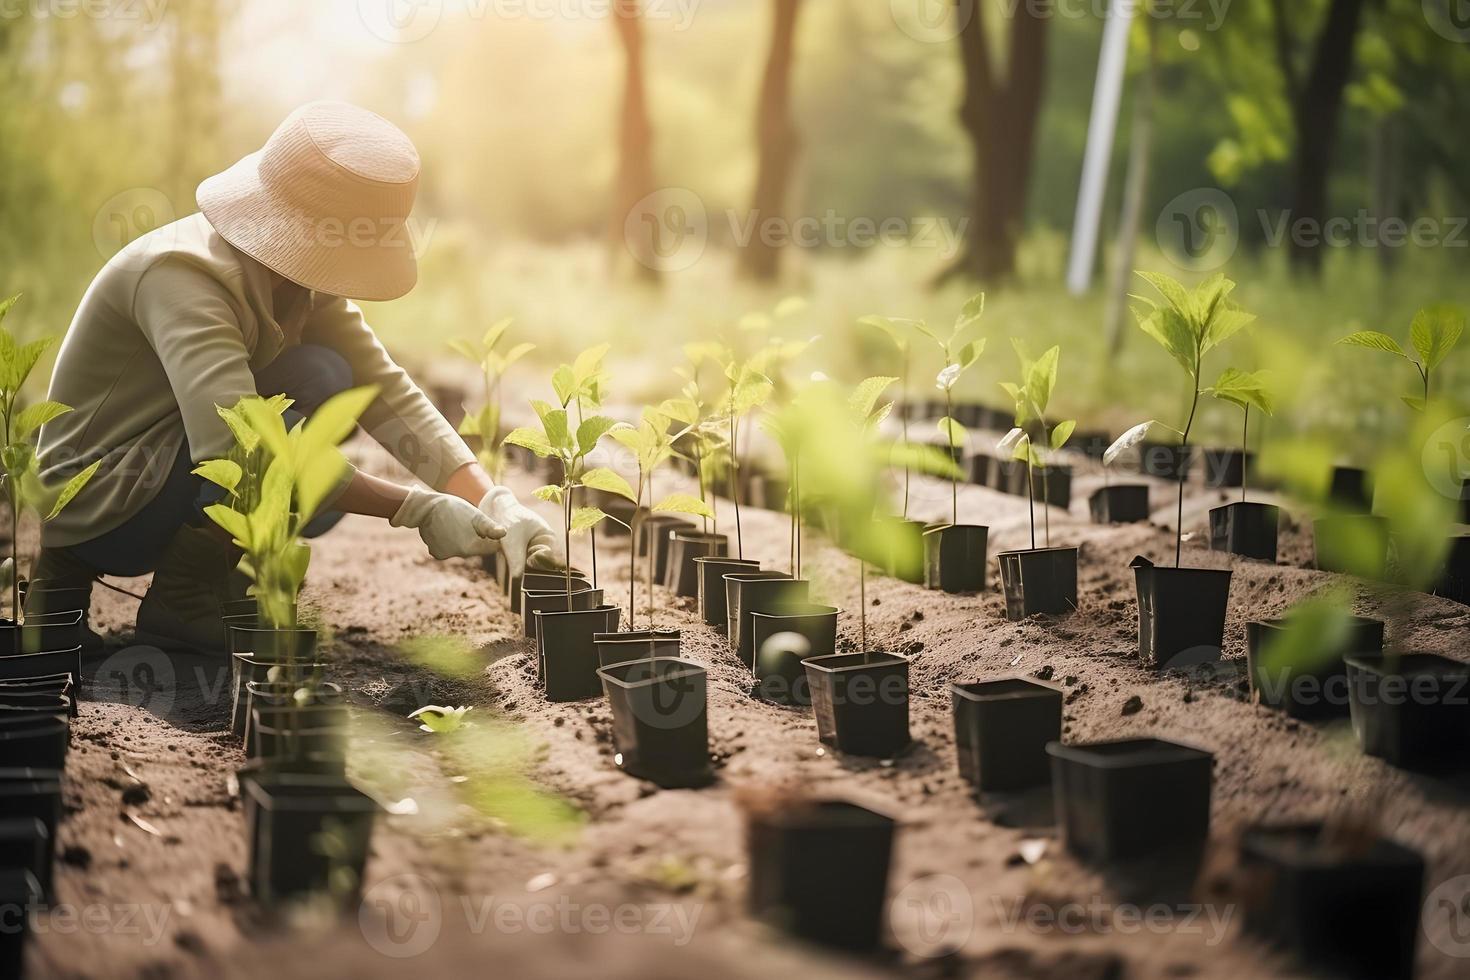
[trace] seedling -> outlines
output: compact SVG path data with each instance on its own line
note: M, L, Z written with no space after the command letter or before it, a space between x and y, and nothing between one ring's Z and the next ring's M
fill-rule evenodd
M938 347L944 359L944 366L936 378L936 387L944 393L946 416L938 421L939 432L945 437L951 460L957 455L958 447L967 437L966 428L953 418L953 388L965 372L974 365L984 351L986 340L982 338L959 345L959 338L968 329L978 323L984 311L984 293L975 295L964 304L948 336L943 338L923 321L913 321L914 329L931 339ZM959 480L959 472L957 467L951 477L952 501L951 525L958 525L957 489Z
M563 399L562 407L555 407L543 401L535 400L531 404L541 422L541 428L519 427L507 435L505 442L528 449L538 457L558 460L561 468L561 482L541 487L533 492L537 498L558 504L562 513L564 548L569 554L571 534L576 531L589 530L605 519L616 520L597 507L573 507L573 492L582 486L618 494L630 500L636 500L636 496L626 480L608 468L587 468L586 459L603 437L621 424L606 416L590 416L580 420L574 432L566 406L571 401L576 389L556 384L559 397ZM569 561L564 570L568 612L574 611L571 589L571 569Z
M1046 415L1057 377L1060 349L1055 345L1034 360L1021 340L1013 338L1012 343L1020 362L1023 380L1019 384L1004 382L1000 385L1013 399L1015 406L1015 426L999 443L998 450L1026 463L1027 469L1031 548L1036 549L1035 504L1035 472L1039 468L1042 474L1043 506L1046 547L1050 547L1049 523L1050 495L1047 480L1047 453L1063 449L1076 427L1076 420L1068 420L1049 426Z
M449 707L431 705L417 709L408 715L408 719L420 721L420 731L436 734L454 732L466 724L465 717L473 706Z
M100 466L100 460L79 471L57 490L43 486L39 480L36 452L32 438L42 425L71 411L71 407L54 401L42 401L23 408L18 407L19 393L40 358L55 342L55 338L44 338L20 345L8 330L0 326L0 419L3 423L4 442L0 447L0 463L4 467L3 481L11 519L11 552L4 564L3 574L9 581L12 623L20 624L19 571L18 552L20 516L24 510L32 510L43 523L56 517L88 482ZM19 299L19 294L0 302L0 325Z
M907 331L915 325L913 320L875 316L860 318L859 323L877 328L882 331L896 349L900 358L900 372L898 380L900 387L899 403L906 409L900 412L901 441L905 446L908 442L908 417L910 365L912 350ZM904 480L902 518L907 521L910 494L911 468L906 461L903 468Z
M1205 390L1214 397L1239 407L1243 413L1242 444L1242 461L1248 449L1250 412L1253 407L1269 417L1274 414L1275 400L1268 386L1268 376L1266 372L1245 373L1233 368L1226 368L1213 386ZM1241 502L1246 502L1249 468L1243 462L1241 485Z
M657 468L675 455L674 442L689 432L688 422L685 429L671 433L671 420L682 420L681 415L698 414L696 404L686 399L666 402L658 408L645 408L639 425L614 428L609 435L633 453L638 469L636 489L631 498L635 505L634 515L630 531L635 542L640 527L646 519L641 507L646 491L651 500L653 493L653 475ZM672 494L651 507L651 511L687 513L709 519L714 515L705 501L687 494ZM636 548L629 547L629 630L636 629ZM655 547L648 548L649 624L652 629L654 614L653 572Z
M718 518L712 491L713 480L718 467L728 463L728 437L724 421L711 415L702 395L701 374L705 362L712 362L717 368L727 360L725 348L716 342L698 342L684 345L684 351L689 363L675 368L675 373L684 380L680 397L664 402L659 409L685 426L683 437L688 440L696 473L700 500L709 504L709 516L703 518L705 533L718 533ZM653 490L650 476L650 496Z
M740 482L739 429L743 416L765 404L771 397L774 387L761 368L763 360L758 356L747 363L738 360L731 354L723 367L728 386L721 412L726 418L729 440L729 478L735 517L737 557L743 558L743 540L740 509Z
M1186 450L1202 393L1201 370L1204 355L1227 340L1256 318L1230 302L1229 296L1237 284L1218 273L1191 291L1167 275L1138 272L1164 298L1162 304L1148 297L1133 296L1141 304L1133 309L1140 328L1164 348L1186 372L1191 382L1191 399L1188 418L1182 431L1151 419L1127 430L1104 454L1105 465L1142 442L1152 428L1159 426L1180 436L1181 450ZM1181 466L1178 483L1178 505L1176 525L1176 567L1182 567L1183 503L1187 467Z
M603 359L611 346L605 343L581 352L571 364L562 364L553 372L552 385L563 409L576 408L576 422L579 427L585 419L585 411L601 408L602 392L607 376L602 367ZM592 584L596 589L598 581L596 533L595 523L587 527L590 537Z
M301 534L351 468L338 446L353 431L358 419L377 395L377 388L367 385L338 394L288 431L282 415L288 401L247 396L233 408L216 408L237 441L230 457L205 461L193 472L228 491L227 501L205 507L205 514L232 537L245 554L239 567L253 583L252 593L257 600L261 621L277 630L297 629L297 599L310 559L310 548Z
M477 454L479 462L497 483L503 478L505 459L499 436L503 414L502 382L510 367L533 350L536 345L529 343L519 343L502 352L501 344L513 322L513 318L504 318L492 325L479 342L457 339L450 342L451 348L479 369L483 385L483 403L479 411L466 414L459 430L463 436L480 438L480 448Z
M1417 412L1424 413L1431 391L1431 374L1439 366L1458 343L1465 329L1465 313L1447 304L1418 310L1411 324L1411 340L1417 359L1406 353L1392 337L1377 331L1359 331L1341 339L1338 343L1386 352L1411 362L1418 372L1422 383L1422 396L1401 396L1404 403Z

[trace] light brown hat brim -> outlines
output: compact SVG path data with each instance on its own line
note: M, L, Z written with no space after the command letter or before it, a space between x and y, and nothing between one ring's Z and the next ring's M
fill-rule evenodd
M213 227L228 243L289 280L316 291L365 301L383 301L399 298L411 290L418 279L414 239L406 223L365 215L322 216L310 214L299 205L274 196L260 178L261 151L244 157L228 169L203 181L197 189L197 203Z

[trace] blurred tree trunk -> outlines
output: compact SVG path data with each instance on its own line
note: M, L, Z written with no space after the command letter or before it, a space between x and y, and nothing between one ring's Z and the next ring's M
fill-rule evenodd
M756 135L759 151L758 174L751 202L751 225L759 230L762 221L782 217L789 184L799 147L799 140L790 109L791 72L796 25L802 0L773 0L773 23L771 39L757 110ZM767 242L758 230L740 251L739 268L742 276L767 282L778 277L780 255L778 246Z
M1327 218L1327 185L1332 167L1344 93L1354 65L1354 49L1366 0L1331 0L1322 31L1316 40L1307 74L1303 77L1297 67L1296 41L1284 0L1273 0L1272 7L1278 60L1284 78L1295 131L1295 140L1291 196L1291 223L1306 219L1319 231ZM1321 241L1308 244L1291 237L1291 258L1294 268L1313 274L1320 272L1323 255Z
M960 116L974 151L971 216L965 247L957 262L940 276L940 282L959 275L993 284L1013 279L1031 177L1036 130L1044 91L1050 11L1040 4L1007 5L1010 24L1004 70L994 66L982 3L975 2L959 36L966 86ZM961 17L967 7L960 3Z
M1134 97L1128 162L1117 242L1114 255L1106 318L1107 355L1111 362L1122 347L1123 328L1129 312L1128 298L1135 265L1137 245L1143 210L1147 197L1153 137L1154 106L1158 83L1159 61L1156 19L1150 10L1144 9L1144 28L1147 38L1148 63L1140 75Z
M1403 203L1400 195L1402 167L1399 132L1399 117L1397 113L1388 113L1376 118L1369 132L1370 173L1373 192L1373 211L1381 230L1383 221L1403 217ZM1387 246L1380 241L1376 250L1381 269L1391 272L1396 264L1398 249Z
M651 253L652 242L644 242L641 236L625 235L626 222L640 201L655 190L652 157L652 127L647 104L641 12L640 0L614 0L612 21L624 52L624 78L619 133L619 160L615 186L614 207L609 230L609 241L615 268L623 264L620 259L627 251L634 260L633 270L639 278L649 281L658 279L656 257Z

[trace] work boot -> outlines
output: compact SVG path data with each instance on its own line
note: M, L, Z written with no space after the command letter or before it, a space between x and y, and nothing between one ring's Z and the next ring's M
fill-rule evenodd
M64 549L42 548L33 566L24 609L27 615L38 615L53 612L67 612L80 608L83 614L80 626L80 644L84 653L90 654L103 650L104 642L100 635L90 628L90 606L93 586L98 576L97 571Z
M167 649L190 649L201 652L224 653L227 649L226 632L222 619L225 602L233 597L239 581L234 572L241 556L240 550L218 535L201 528L183 526L176 534L166 549L154 574L153 581L138 609L136 628L138 641Z

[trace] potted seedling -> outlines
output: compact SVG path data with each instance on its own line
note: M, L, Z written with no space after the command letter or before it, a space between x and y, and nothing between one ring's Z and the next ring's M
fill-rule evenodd
M763 366L759 358L741 362L731 354L723 367L728 385L722 409L728 431L729 453L728 479L734 512L736 539L736 558L744 558L740 504L741 468L739 435L742 420L749 413L765 404L770 399L774 386L762 370Z
M506 459L505 449L500 440L503 417L503 381L510 368L536 347L530 343L519 343L502 350L502 345L513 322L513 318L503 318L492 325L478 342L461 338L450 341L451 349L477 368L483 386L481 407L476 411L467 412L459 428L460 433L477 446L477 459L495 483L503 482ZM499 552L485 558L504 586L509 567L499 561Z
M1415 974L1415 951L1423 908L1424 860L1420 854L1354 821L1249 826L1240 836L1236 874L1246 930L1293 955L1302 966L1329 974L1371 980L1410 980Z
M766 922L801 940L852 952L866 952L877 948L882 938L895 822L892 817L843 800L812 797L802 793L749 791L742 795L749 869L748 909L752 917Z
M569 413L569 427L574 424L578 427L586 420L588 411L597 411L601 406L604 388L608 377L603 367L603 361L611 345L604 343L580 352L571 364L560 364L552 374L552 387L562 408ZM594 590L598 585L596 524L586 528L590 538L591 568L591 583ZM588 492L604 489L589 486L582 496ZM621 491L609 491L615 496L621 496ZM575 408L575 420L570 414Z
M71 407L49 400L21 407L19 393L39 360L54 343L53 337L20 344L2 323L20 297L16 295L0 302L0 422L3 426L0 460L5 497L10 511L10 553L0 570L9 593L9 621L0 620L0 679L14 679L58 672L52 662L66 660L64 667L79 683L80 671L76 657L58 657L49 655L79 647L82 625L88 610L51 608L39 612L34 606L29 616L21 601L21 578L18 553L21 513L32 510L43 523L57 516L96 473L101 461L95 462L74 474L60 488L48 488L41 483L33 438L42 425L71 411Z
M1246 623L1247 672L1253 696L1261 704L1302 720L1319 720L1346 716L1349 712L1348 679L1345 658L1356 654L1380 655L1384 644L1384 622L1349 614L1347 598L1328 593L1295 605L1281 618Z
M690 382L681 398L667 399L656 408L644 409L644 424L637 428L614 433L614 437L633 453L639 468L638 504L635 510L634 538L648 543L645 556L649 562L650 622L652 618L652 581L657 578L660 550L666 555L663 582L678 597L693 597L699 594L699 561L706 558L720 558L728 555L728 537L714 529L715 516L706 482L707 461L716 450L707 435L698 431L704 421L696 384ZM671 458L681 458L675 446L683 442L692 444L699 495L675 494L645 511L642 506L644 484L650 501L654 498L654 476L657 468ZM681 519L677 523L663 519L679 513L700 517L704 529ZM655 531L664 535L664 541L654 542Z
M1231 579L1231 571L1182 566L1184 473L1179 474L1176 519L1176 560L1173 568L1161 567L1141 556L1133 560L1139 604L1139 651L1144 663L1161 668L1219 659ZM1140 328L1163 347L1185 371L1190 381L1191 398L1188 417L1182 432L1151 419L1126 431L1105 454L1106 464L1140 443L1155 425L1179 433L1180 447L1186 450L1202 393L1202 363L1205 356L1251 322L1254 318L1229 301L1235 284L1221 275L1215 275L1191 291L1167 275L1140 273L1162 295L1163 303L1142 296L1135 313Z
M1067 420L1051 425L1047 418L1048 405L1056 382L1061 348L1054 346L1037 358L1032 358L1023 343L1012 340L1022 367L1022 382L1001 384L1015 403L1014 428L999 442L998 451L1022 462L1026 470L1031 549L1005 552L998 555L1006 603L1007 618L1014 621L1036 614L1067 614L1075 611L1077 602L1077 548L1052 548L1050 538L1050 495L1047 490L1049 452L1062 450L1076 426L1075 420ZM1037 548L1035 502L1038 470L1041 477L1044 525L1044 547Z
M1210 510L1211 549L1275 563L1277 555L1279 509L1272 505L1247 501L1248 479L1242 463L1239 500ZM1241 459L1245 458L1248 449L1250 414L1253 407L1268 417L1274 413L1274 403L1264 372L1247 373L1228 367L1213 386L1205 390L1216 398L1240 408L1243 414Z
M868 316L858 322L881 330L897 350L900 360L900 413L901 432L899 446L901 450L909 446L909 423L912 412L909 395L912 348L908 331L914 328L915 321L899 318ZM913 537L913 547L904 549L921 556L923 545L922 533L925 527L924 522L909 520L912 467L906 458L903 464L903 492L900 519ZM911 567L916 574L906 577L922 578L923 564L921 560L895 563ZM988 457L976 456L976 464L986 461ZM983 484L984 480L974 480Z
M595 697L601 691L597 676L598 659L594 635L617 631L619 614L617 606L604 603L602 590L595 587L575 592L570 562L561 574L564 589L559 593L524 593L523 602L531 632L537 642L538 673L544 684L548 701L564 701ZM607 416L587 416L572 427L568 409L577 388L556 382L560 408L539 400L531 403L541 423L540 430L521 426L507 435L506 443L523 447L542 459L551 460L559 470L560 480L537 489L533 496L558 505L563 527L564 547L569 555L571 534L593 528L608 516L597 507L574 507L574 491L584 487L615 493L631 501L637 498L626 480L608 468L589 468L586 461L601 439L620 424Z
M949 523L932 527L924 532L925 587L953 593L980 592L985 588L988 528L977 525L961 525L958 519L958 461L967 437L966 429L953 417L953 389L963 374L975 364L986 346L983 338L960 344L960 337L980 320L984 307L984 293L973 297L965 303L947 335L941 335L922 321L913 321L914 329L932 340L942 355L944 366L936 377L936 388L943 393L945 413L938 423L944 446L955 467L951 478L951 512Z

